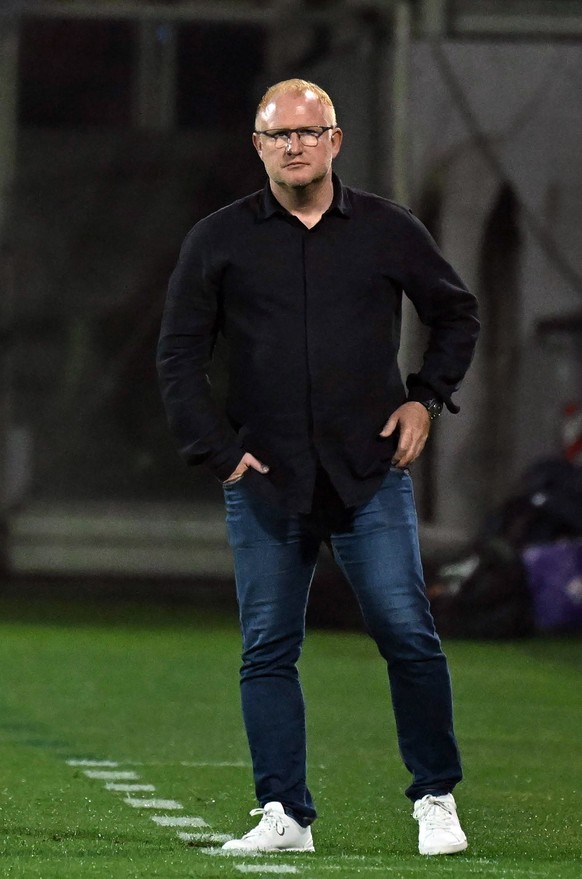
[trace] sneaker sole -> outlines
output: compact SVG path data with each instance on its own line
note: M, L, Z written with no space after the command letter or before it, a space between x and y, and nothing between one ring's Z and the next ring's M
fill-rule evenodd
M421 849L419 846L419 854L427 856L435 856L459 853L467 849L468 845L467 840L456 844L452 844L444 848L433 850Z
M315 851L315 847L295 848L261 848L239 847L230 847L226 848L223 846L222 850L228 853L248 853L281 854L292 852L299 853L311 853Z

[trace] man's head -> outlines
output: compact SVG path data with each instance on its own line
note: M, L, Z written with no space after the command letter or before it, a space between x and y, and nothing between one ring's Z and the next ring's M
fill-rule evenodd
M343 134L337 126L334 106L328 94L314 83L299 79L290 79L271 86L260 101L257 109L253 142L271 180L276 185L291 189L302 188L318 182L331 174L331 166L340 149Z
M314 83L301 79L295 78L279 82L270 87L262 97L257 108L255 120L255 129L261 129L262 117L268 117L270 106L275 98L284 95L302 96L307 95L318 100L320 104L325 110L326 124L336 126L336 117L334 105L328 93Z

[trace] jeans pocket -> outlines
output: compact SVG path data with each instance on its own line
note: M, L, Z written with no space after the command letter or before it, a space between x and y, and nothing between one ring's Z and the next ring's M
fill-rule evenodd
M390 473L394 472L400 474L404 474L408 476L410 476L410 472L408 467L401 468L391 463L390 466L389 471Z
M236 487L242 481L246 475L247 471L245 470L243 473L234 479L227 481L222 483L222 487L226 490Z

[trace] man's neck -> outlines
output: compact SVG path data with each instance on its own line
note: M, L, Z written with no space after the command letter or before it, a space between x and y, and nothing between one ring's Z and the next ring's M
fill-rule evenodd
M332 179L330 174L322 180L304 187L284 187L271 181L271 189L275 198L285 209L295 216L309 228L317 224L332 203L334 192Z

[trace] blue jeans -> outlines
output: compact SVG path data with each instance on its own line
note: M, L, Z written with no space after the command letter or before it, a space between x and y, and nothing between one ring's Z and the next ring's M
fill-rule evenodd
M306 780L306 741L304 700L296 667L305 633L305 613L321 540L329 541L335 558L357 597L365 623L387 665L399 746L403 760L413 779L405 794L413 801L429 793L438 795L450 792L463 775L453 727L451 687L446 659L437 636L426 595L418 545L417 524L411 479L408 472L392 468L374 497L367 504L327 516L324 509L307 514L293 514L266 504L251 494L244 479L224 488L228 537L233 553L243 643L241 689L243 715L251 753L257 799L261 805L272 800L282 802L287 812L305 826L317 817Z

